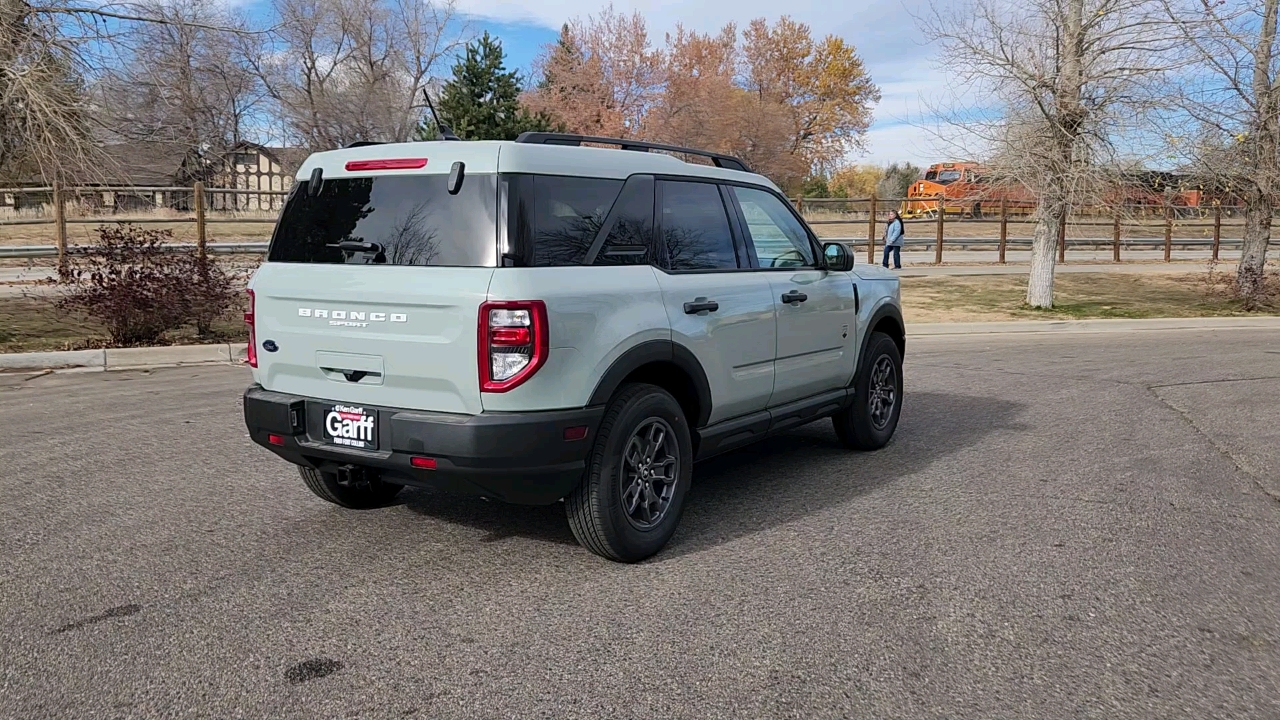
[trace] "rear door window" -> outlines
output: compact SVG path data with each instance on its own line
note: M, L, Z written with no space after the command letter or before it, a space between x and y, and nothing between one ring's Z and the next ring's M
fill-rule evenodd
M311 195L306 181L298 184L285 206L273 236L267 258L272 262L433 266L494 267L497 260L497 196L495 175L468 175L457 196L447 193L447 175L393 175L323 179L319 193Z
M648 176L634 176L626 182L610 216L608 234L594 260L593 265L647 265L655 262L653 242L653 224L655 183L653 178Z
M669 268L674 271L686 271L732 269L740 267L726 210L717 185L711 183L664 181L661 185L661 236Z
M537 266L561 266L581 264L598 234L623 186L623 181L619 180L549 176L537 176L533 178L532 257L529 264Z

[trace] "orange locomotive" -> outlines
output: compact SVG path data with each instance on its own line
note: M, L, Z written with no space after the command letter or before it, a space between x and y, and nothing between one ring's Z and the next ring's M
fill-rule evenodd
M1029 214L1036 205L1034 197L1024 186L997 184L991 182L983 166L975 162L962 161L941 163L930 165L922 180L915 181L910 187L901 213L905 218L936 217L941 197L944 212L949 215L978 218L998 214L1003 200L1009 214Z
M940 197L943 210L949 216L978 218L998 216L1002 200L1009 215L1026 215L1033 212L1037 204L1034 195L1021 184L998 184L992 181L981 164L969 161L956 161L930 165L923 178L912 183L902 207L902 215L907 218L936 217ZM1182 174L1146 171L1131 173L1102 197L1102 204L1109 207L1122 206L1140 214L1164 214L1166 206L1177 217L1191 217L1203 215L1216 203L1230 200L1230 193L1212 192Z

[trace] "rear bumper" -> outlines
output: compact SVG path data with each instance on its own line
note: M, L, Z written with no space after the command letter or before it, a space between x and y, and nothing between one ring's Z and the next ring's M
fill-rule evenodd
M520 504L550 504L566 496L580 481L604 407L527 413L484 413L474 416L377 407L379 451L338 447L321 440L315 407L326 400L274 392L253 384L244 394L244 416L252 440L292 463L329 471L348 464L378 469L388 482L439 489L456 494L487 497ZM436 459L436 470L413 468L410 457L423 456ZM564 440L565 429L587 426L587 436L580 440ZM277 435L283 444L272 444L267 436Z

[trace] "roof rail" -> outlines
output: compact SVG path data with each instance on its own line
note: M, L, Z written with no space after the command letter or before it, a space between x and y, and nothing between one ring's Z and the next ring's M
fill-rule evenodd
M683 153L708 158L716 167L747 172L752 172L743 160L731 156L700 149L635 140L560 133L538 132L525 132L518 136L516 143L550 145L579 146L586 143L617 145L623 150L646 152L654 150Z
M384 142L378 141L356 141L345 146L345 149L356 148L385 144Z

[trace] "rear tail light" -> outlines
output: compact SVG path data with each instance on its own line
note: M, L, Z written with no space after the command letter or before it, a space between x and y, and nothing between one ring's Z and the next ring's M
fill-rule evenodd
M478 359L481 389L485 392L505 392L519 386L535 373L546 361L549 347L546 305L541 301L498 301L483 303L480 307L478 321L479 355Z
M433 470L437 469L437 462L435 458L419 456L414 456L410 458L411 467L420 469Z
M255 295L253 290L249 288L248 292L250 303L250 308L244 315L244 319L248 329L248 340L246 361L251 368L258 368L257 348L256 345L255 310Z

